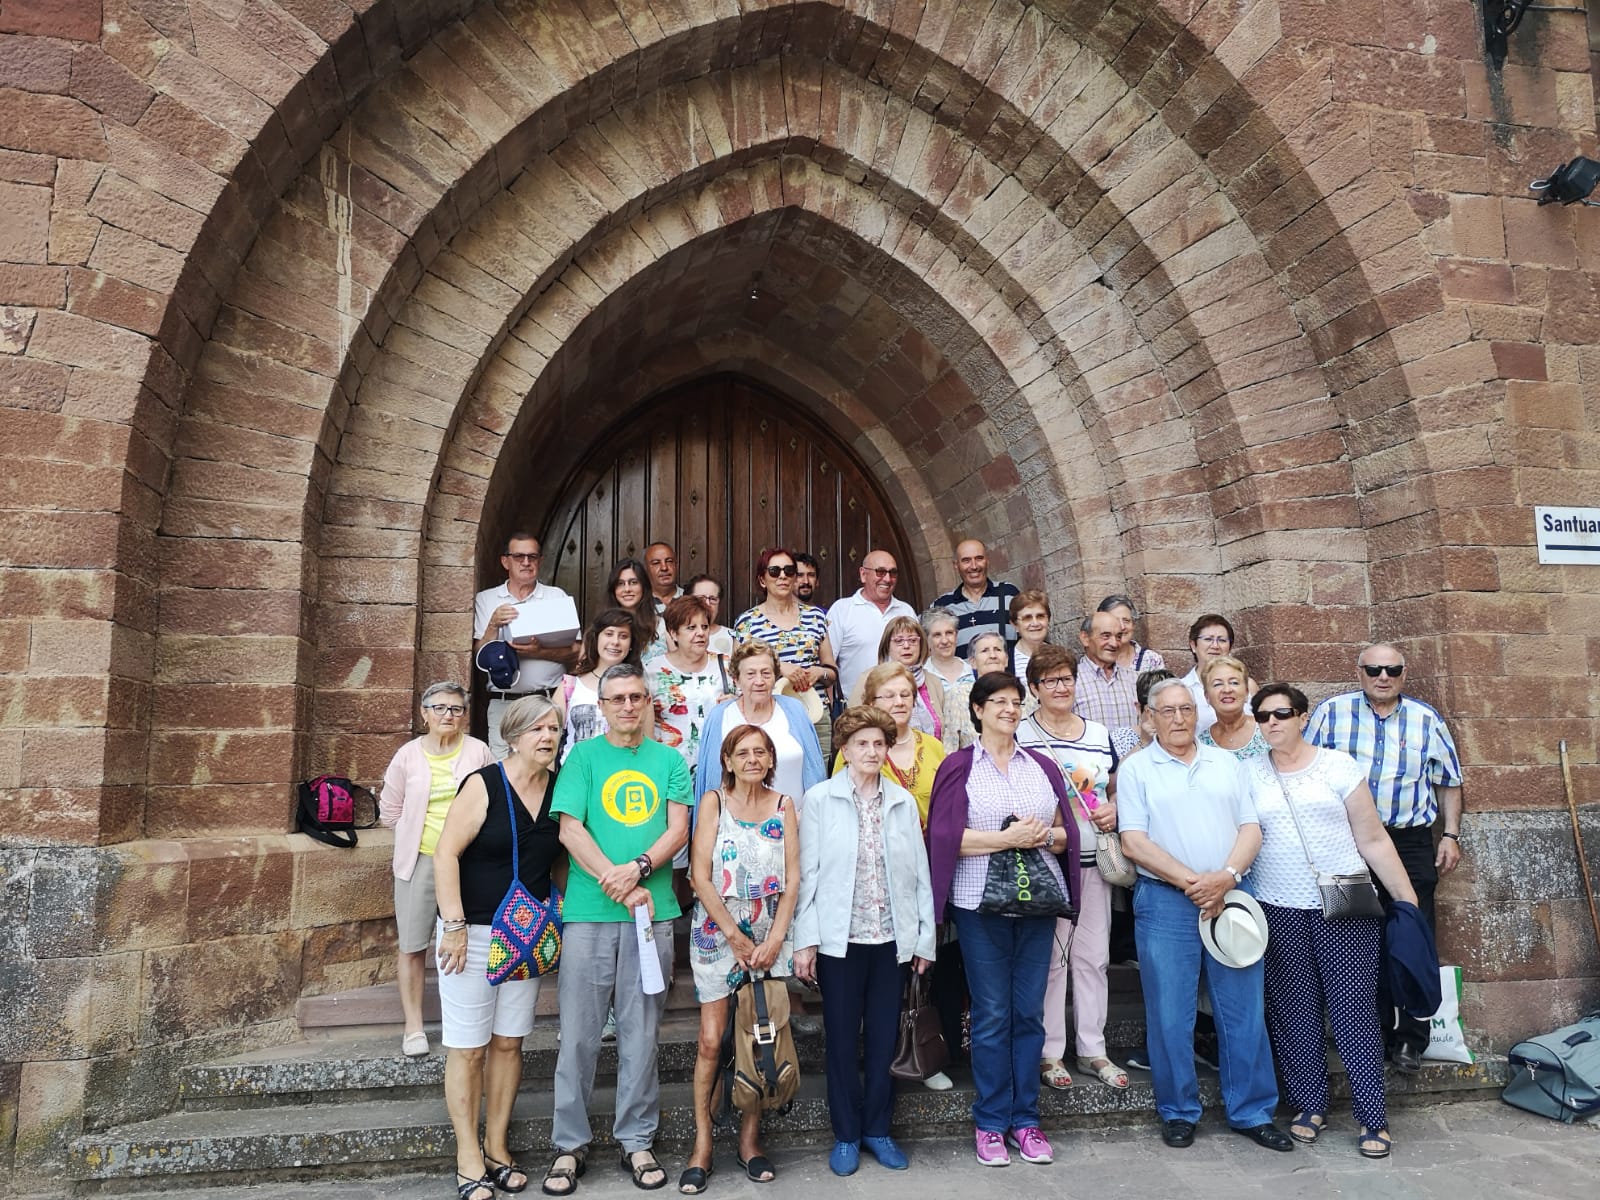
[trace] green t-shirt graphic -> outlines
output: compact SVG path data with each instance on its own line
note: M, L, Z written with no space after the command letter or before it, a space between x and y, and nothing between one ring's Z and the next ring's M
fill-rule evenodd
M692 805L689 773L678 752L649 739L634 749L618 748L602 735L575 745L557 777L551 811L554 816L569 815L583 822L603 854L614 863L626 863L646 852L668 829L668 804ZM566 922L617 922L633 920L631 910L607 897L594 877L573 858L563 913ZM659 867L644 885L654 897L655 921L676 918L681 912L672 889L670 864Z

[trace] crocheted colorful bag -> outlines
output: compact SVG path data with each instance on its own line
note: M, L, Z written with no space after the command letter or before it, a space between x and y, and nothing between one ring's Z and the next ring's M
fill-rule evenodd
M512 841L512 881L492 921L486 976L492 986L511 980L524 980L552 972L558 964L562 943L562 895L552 884L549 902L537 900L520 882L517 846L515 800L503 764L500 769L505 787Z

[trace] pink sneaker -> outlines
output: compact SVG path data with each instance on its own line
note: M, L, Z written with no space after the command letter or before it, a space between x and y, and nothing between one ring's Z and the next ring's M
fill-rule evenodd
M977 1161L982 1165L992 1167L1004 1167L1010 1165L1010 1157L1006 1147L1004 1135L979 1129L975 1131L975 1146Z
M1038 1127L1025 1127L1011 1131L1006 1138L1010 1145L1017 1147L1023 1160L1031 1164L1049 1164L1053 1162L1053 1150L1051 1145Z

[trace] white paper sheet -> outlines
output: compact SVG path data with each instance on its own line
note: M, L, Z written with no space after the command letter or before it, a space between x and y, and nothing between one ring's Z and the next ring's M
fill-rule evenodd
M562 596L523 609L519 607L517 616L506 629L506 639L513 641L530 637L537 637L543 647L563 648L574 643L580 637L581 625L575 605L570 596Z
M663 978L649 910L644 904L633 908L639 953L642 988L645 995L655 995L665 991L666 984Z

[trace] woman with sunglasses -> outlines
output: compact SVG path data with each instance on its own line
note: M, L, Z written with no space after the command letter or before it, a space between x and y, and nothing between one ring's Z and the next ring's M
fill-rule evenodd
M812 717L814 732L823 748L828 737L826 703L829 690L837 684L838 672L824 610L800 601L795 592L798 567L794 555L782 547L764 549L755 567L757 588L765 595L762 601L739 616L733 627L736 642L763 641L774 649L778 658L780 675L790 696L800 697L810 688L821 702L820 718Z
M1265 963L1266 1018L1285 1098L1296 1111L1290 1135L1306 1145L1316 1141L1327 1124L1329 1104L1325 1025L1330 1028L1350 1083L1361 1156L1385 1158L1393 1145L1387 1128L1383 1040L1377 1019L1376 992L1382 954L1382 917L1324 918L1316 875L1356 873L1369 868L1395 900L1415 904L1417 896L1377 813L1364 768L1350 755L1305 741L1309 705L1303 691L1284 683L1270 683L1255 694L1254 720L1263 730L1270 752L1244 761L1261 827L1262 847L1250 872L1255 896L1266 914L1269 932Z
M464 778L495 761L488 744L468 734L468 703L465 688L454 682L435 682L423 692L419 706L424 733L403 745L389 764L379 798L379 817L382 824L395 830L393 861L395 916L398 934L398 983L404 1020L403 1053L416 1058L430 1051L423 1025L423 1000L426 950L433 941L436 904L433 856L450 807Z

